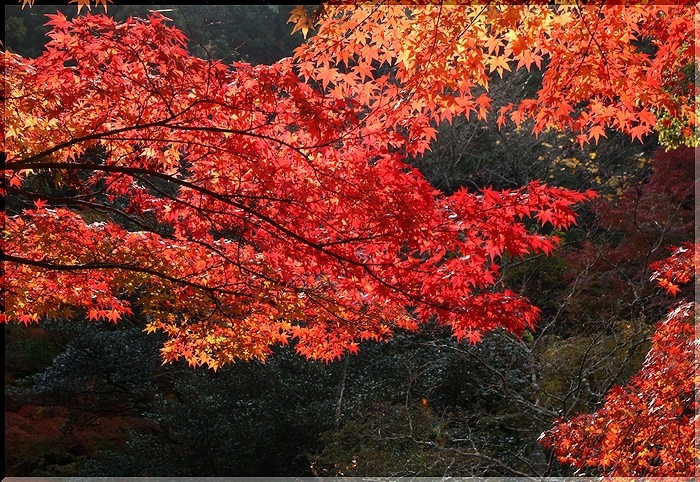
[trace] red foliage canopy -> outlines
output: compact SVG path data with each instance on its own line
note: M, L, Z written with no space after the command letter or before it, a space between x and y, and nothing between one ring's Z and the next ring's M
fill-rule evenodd
M184 356L191 364L216 366L235 359L265 358L271 344L296 338L299 353L323 360L334 359L364 339L386 339L396 327L412 328L433 317L451 325L456 336L478 339L478 332L503 327L516 333L533 324L539 311L510 290L493 290L500 256L552 251L558 240L526 227L525 218L535 218L563 229L574 222L573 206L592 196L533 183L525 188L509 191L458 192L446 198L401 160L412 138L383 128L355 101L328 95L300 79L290 58L271 66L225 65L196 58L186 52L183 35L158 15L119 24L104 16L85 16L69 22L59 13L49 22L54 28L45 54L32 61L7 52L4 57L8 89L5 178L10 200L33 198L34 205L16 204L20 212L5 217L6 318L27 323L44 317L69 316L76 310L91 319L117 320L137 310L149 319L147 330L164 330L170 337L163 351L166 361Z
M539 98L522 104L509 115L516 122L533 116L536 131L551 127L573 128L587 141L612 126L639 138L654 126L654 108L682 115L683 110L658 81L658 75L676 72L693 54L685 30L692 26L691 8L667 6L642 9L417 6L409 12L402 7L330 7L318 35L294 57L269 66L225 65L192 57L184 48L185 37L158 15L119 24L106 17L89 15L69 22L60 14L51 17L51 41L42 57L29 61L6 51L3 58L6 83L6 185L10 209L4 220L6 319L27 322L79 312L91 319L117 320L137 310L149 320L147 330L164 330L170 338L163 350L166 361L183 356L192 364L216 366L237 359L265 358L272 344L296 338L299 353L329 361L366 339L386 339L396 327L411 328L434 317L450 325L457 337L478 340L480 332L502 327L517 333L533 324L539 311L516 293L494 288L500 256L552 251L558 239L540 234L526 218L564 228L574 223L573 206L593 196L535 183L513 191L458 192L448 198L430 187L421 175L403 162L406 155L422 153L435 135L434 123L462 113L486 116L491 101L486 94L472 95L472 90L487 86L489 74L550 61ZM658 50L652 58L633 46L638 39L649 38Z
M568 421L560 423L543 435L542 440L545 446L552 448L560 460L581 470L597 467L603 475L614 477L641 476L653 477L690 476L695 473L695 462L698 456L696 434L700 426L694 389L700 381L696 363L697 343L694 339L694 303L681 303L671 311L666 319L659 324L652 340L653 345L639 373L626 386L612 388L607 395L604 406L594 413L579 415Z

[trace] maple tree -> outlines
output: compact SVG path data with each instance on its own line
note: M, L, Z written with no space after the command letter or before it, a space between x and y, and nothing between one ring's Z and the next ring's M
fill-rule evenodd
M608 389L601 407L592 413L578 414L566 420L558 417L554 427L543 434L541 440L561 461L577 468L577 474L599 474L610 477L631 476L689 476L696 472L698 419L695 391L698 381L695 316L695 304L684 300L673 304L663 321L656 324L649 351L639 372L625 385ZM632 296L627 295L629 307L640 309L639 318L644 319L644 310L656 305L667 306L672 297L651 297L647 284L652 281L674 297L683 291L679 285L690 284L696 279L699 244L682 240L692 236L695 228L693 214L695 181L693 175L694 151L686 147L668 151L657 149L651 163L652 173L645 182L628 186L615 201L599 199L594 207L608 234L616 231L625 233L623 241L615 246L611 243L585 243L570 256L572 271L578 271L577 282L584 286L605 279L605 287L615 292L615 299L624 300L623 289L626 284ZM607 296L597 293L595 302L583 297L581 304L588 307Z
M271 67L225 66L192 58L158 16L121 25L96 16L70 24L54 16L54 41L42 58L33 61L6 54L11 156L5 184L8 190L5 239L9 316L26 323L48 316L116 320L133 312L149 319L149 329L163 329L171 338L164 351L168 361L184 355L191 364L219 365L230 360L266 357L271 343L300 338L299 351L328 361L366 338L386 339L397 326L412 328L436 315L463 339L477 341L483 331L501 325L517 333L531 326L537 312L520 296L496 290L495 282L503 272L500 254L549 253L557 241L537 233L533 220L564 227L572 221L570 206L591 196L537 185L509 191L460 191L447 197L431 188L403 161L430 148L437 122L471 112L486 118L491 101L478 80L517 67L567 68L567 49L536 50L559 43L585 54L572 64L588 83L556 76L535 98L499 111L501 118L542 129L566 126L577 131L579 142L596 141L612 126L637 138L665 119L686 143L697 142L687 95L666 81L688 67L688 8L671 6L627 10L604 7L559 7L542 12L486 6L462 25L449 6L416 8L411 15L397 9L394 18L380 10L326 6L316 16L331 26L345 18L362 19L352 31L328 30L292 59ZM646 364L629 386L612 390L602 411L559 425L546 438L562 461L613 475L692 474L693 379L691 305L683 304L659 326ZM655 156L654 176L615 204L603 201L593 208L607 229L634 233L605 254L617 269L641 246L659 256L663 242L649 242L660 230L664 242L689 226L687 203L693 185L680 173L689 157ZM436 454L473 429L472 419L462 427L431 410L425 399L411 406L401 409L414 417L410 437ZM651 278L674 294L693 277L697 247L685 242L665 261L625 272L641 285ZM446 27L463 39L476 32L486 44L467 43L475 70L460 71L460 58L442 57ZM519 341L501 333L489 345L465 348L458 373L475 354L497 354ZM396 429L402 419L384 406L368 415L367 433L382 447L374 428L389 413L388 429ZM530 54L515 55L524 22L541 34ZM478 448L461 454L515 470L495 453ZM469 392L489 391L492 370L481 376L470 371ZM445 86L445 76L464 80L475 74L471 88ZM580 347L560 342L563 362ZM519 393L508 392L504 403L522 403ZM563 98L574 110L557 112L554 106ZM490 443L508 444L488 428ZM353 48L324 52L324 43ZM532 317L519 321L514 306ZM201 418L222 416L220 410L200 414ZM649 51L643 42L670 47ZM465 321L475 309L484 317ZM427 31L436 36L433 44L424 40ZM481 13L498 20L483 24ZM31 406L18 426L33 416ZM211 411L207 397L193 389ZM300 8L295 21L306 21ZM479 255L473 265L464 257ZM21 432L19 441L34 440Z
M188 56L182 34L166 26L161 16L118 24L103 16L86 16L69 23L59 14L50 19L54 28L45 55L31 62L6 53L8 100L6 181L9 195L33 198L35 205L5 219L7 318L27 323L48 316L67 316L77 307L91 319L116 320L133 312L128 297L138 296L138 309L151 320L147 330L163 329L172 337L162 352L167 360L183 356L194 364L217 365L238 358L265 357L271 344L298 337L297 349L308 356L330 360L365 338L386 339L394 326L411 327L435 314L452 325L457 336L478 340L480 331L504 326L515 332L533 324L538 311L515 293L487 291L497 273L496 260L507 250L513 255L554 249L556 239L528 231L519 218L534 217L564 228L574 221L572 205L591 196L532 183L527 189L507 192L458 193L447 199L434 190L389 147L398 137L383 138L345 101L325 96L299 80L289 59L268 67L234 64L232 68ZM103 214L101 220L89 219L88 210ZM40 191L41 184L55 186L51 194Z
M688 476L694 473L697 454L695 433L698 428L697 405L695 398L695 387L700 380L695 362L694 323L694 303L682 303L672 309L665 320L659 323L652 340L653 344L639 373L625 387L615 387L608 392L604 406L592 414L580 414L565 422L560 420L554 428L543 434L543 443L554 450L560 461L570 464L580 470L596 468L605 476Z
M579 142L596 139L610 126L640 138L654 127L656 108L686 118L687 110L655 81L655 74L675 71L690 60L692 46L686 34L692 18L687 7L659 7L655 10L590 7L463 7L433 6L365 8L327 6L318 34L292 58L267 66L199 60L186 52L184 36L159 15L118 24L107 17L89 15L69 22L60 14L51 17L51 39L43 56L30 60L5 52L6 106L6 188L13 208L4 218L6 319L25 323L82 312L90 319L117 320L137 310L149 320L146 330L164 330L170 338L162 352L167 361L183 356L192 364L216 366L237 359L265 358L272 344L296 339L296 349L305 356L330 361L365 339L387 339L395 328L414 328L433 317L451 326L456 337L477 343L482 333L501 326L516 333L534 325L539 311L515 292L494 289L500 257L552 251L559 241L530 228L528 218L563 230L575 221L573 206L594 196L532 182L522 189L461 191L445 197L403 160L426 150L435 134L434 122L473 112L485 118L491 102L487 94L472 95L472 90L487 87L490 73L549 62L538 100L499 112L517 123L533 116L535 132L551 127L577 130ZM638 38L651 38L658 49L653 58L631 45Z
M695 218L694 206L695 180L693 175L695 158L693 149L683 147L672 150L656 149L650 159L639 157L635 158L643 173L642 181L633 177L633 166L628 166L620 176L604 175L596 167L596 178L609 176L609 180L600 186L601 197L591 204L591 214L596 216L587 222L585 238L573 249L564 253L569 269L567 280L575 280L579 290L577 298L570 308L574 312L584 309L592 312L594 307L616 302L623 302L625 317L642 318L647 315L654 321L665 313L671 300L664 296L655 296L659 291L651 274L655 269L653 264L667 257L679 246L692 246ZM676 282L674 295L681 291ZM662 287L671 286L663 282Z
M310 20L302 6L297 8L290 19L297 29L309 29L320 16L318 31L296 56L316 63L305 63L300 72L317 80L333 94L371 106L384 105L388 109L379 120L414 131L410 153L422 153L435 131L427 128L430 120L451 120L455 115L473 113L484 119L492 102L487 91L491 75L522 68L544 68L542 86L535 98L525 98L518 106L508 105L498 110L500 126L509 119L519 125L532 118L535 133L551 128L568 129L578 134L577 141L583 143L603 137L607 128L617 129L639 140L656 128L658 114L680 122L692 132L697 121L685 86L677 80L694 64L697 38L693 4L653 6L603 5L560 5L550 8L541 6L420 4L412 5L323 5ZM362 89L366 77L374 77L373 90ZM384 64L393 66L390 72L381 71ZM696 136L688 135L687 140L695 145ZM397 104L397 94L404 100Z

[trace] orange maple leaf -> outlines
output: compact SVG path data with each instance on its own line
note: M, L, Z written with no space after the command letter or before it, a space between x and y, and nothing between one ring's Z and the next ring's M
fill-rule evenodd
M309 30L313 28L312 23L308 17L306 8L302 5L297 5L291 12L287 23L293 23L294 25L291 35L301 30L304 38L306 39ZM77 0L80 1L87 1L85 0Z
M69 0L68 4L69 3L76 3L78 4L78 8L77 13L79 14L83 6L84 6L89 10L91 10L91 7L90 0ZM108 0L95 0L95 6L96 6L101 3L106 13L107 9L107 2ZM111 0L108 1L110 1L111 4Z

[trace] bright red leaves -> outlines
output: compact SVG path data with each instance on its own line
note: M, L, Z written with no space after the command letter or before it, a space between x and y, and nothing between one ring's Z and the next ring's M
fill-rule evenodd
M10 320L33 320L82 312L91 319L115 320L136 311L148 320L147 330L164 330L170 337L163 351L166 361L183 356L192 364L216 366L236 359L265 358L272 344L297 339L297 351L309 357L331 361L364 339L386 339L396 327L412 329L434 316L451 325L457 337L477 341L481 333L501 326L516 333L533 325L539 311L514 292L493 290L500 256L552 251L558 240L527 228L523 221L528 217L566 229L575 219L573 207L593 196L537 184L513 191L459 192L448 198L431 188L421 175L402 161L406 152L415 152L414 138L420 129L432 129L420 114L411 114L409 132L386 128L387 103L367 111L371 97L327 95L297 75L308 67L287 59L271 66L225 65L192 57L184 48L184 37L158 16L119 24L104 16L83 16L70 23L56 14L45 55L29 61L7 52L4 57L8 83L6 150L10 197L39 200L35 210L23 208L7 217L5 227L7 315ZM392 106L408 101L396 90Z

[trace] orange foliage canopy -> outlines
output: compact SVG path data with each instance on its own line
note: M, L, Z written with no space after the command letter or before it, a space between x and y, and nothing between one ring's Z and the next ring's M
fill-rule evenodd
M539 311L514 292L495 289L500 256L552 251L558 242L525 224L528 218L563 229L575 222L573 206L593 196L534 183L513 191L458 192L448 197L434 190L418 172L404 163L405 156L425 151L436 132L433 122L471 111L485 117L490 101L486 95L472 96L471 91L487 84L489 73L510 69L511 59L526 67L547 57L549 65L542 99L509 114L514 121L534 115L537 129L568 126L594 138L595 126L611 126L640 136L654 125L653 109L679 110L650 72L673 72L688 56L687 42L679 39L688 12L660 6L655 16L633 9L614 30L604 25L587 34L601 10L457 8L417 7L407 16L402 8L339 8L325 19L318 35L294 57L269 66L225 65L192 57L185 49L185 38L160 15L118 23L104 16L85 16L69 22L60 14L51 17L51 41L42 57L32 60L4 53L8 214L4 214L6 318L26 323L49 317L80 315L114 321L137 312L148 320L147 331L162 330L170 337L162 351L166 361L184 357L192 364L216 367L236 359L265 358L272 344L296 339L296 349L308 357L331 361L347 351L355 352L361 339L387 339L397 327L412 329L433 317L451 326L456 337L477 341L483 331L501 327L517 333L534 324ZM640 37L659 39L653 60L628 45ZM594 68L596 55L606 55L606 71ZM529 32L519 47L514 32ZM606 81L580 83L577 79L602 78ZM565 56L577 45L580 55Z
M654 129L660 112L685 120L691 130L697 124L691 101L675 92L675 80L682 77L681 69L694 64L698 35L693 5L524 5L448 5L441 2L415 2L419 5L325 5L315 15L324 16L317 33L297 54L302 74L316 80L338 98L351 98L375 110L379 105L388 107L374 121L412 131L410 153L423 153L434 134L428 123L463 114L485 117L491 101L486 91L492 74L534 66L545 69L541 88L536 97L503 107L499 113L499 126L510 120L520 126L526 119L533 119L535 134L549 128L573 130L581 144L605 135L605 128L614 128L640 140ZM298 9L290 19L298 29L313 23ZM367 89L366 77L375 79Z

